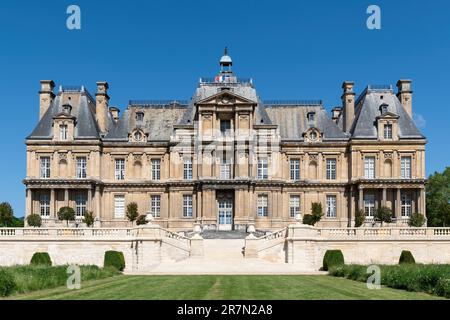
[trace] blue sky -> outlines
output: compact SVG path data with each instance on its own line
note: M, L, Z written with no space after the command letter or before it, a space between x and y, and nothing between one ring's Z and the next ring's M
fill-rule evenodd
M22 181L26 173L26 160L24 140L37 123L39 79L52 79L59 85L84 85L94 94L97 80L107 80L110 84L111 104L123 109L130 99L190 99L200 76L215 76L224 46L228 46L233 59L235 72L242 77L252 77L262 99L322 99L328 110L340 103L342 80L355 80L356 92L362 91L367 84L395 84L400 77L413 79L413 112L428 140L426 165L428 174L445 169L450 155L448 125L450 117L449 93L450 49L450 4L447 0L421 1L260 1L231 0L227 1L78 1L42 1L2 1L0 5L0 88L1 95L0 142L1 158L0 201L10 201L19 217L23 215L25 190ZM66 25L66 9L71 3L81 7L81 30L67 30ZM366 8L373 3L381 7L381 30L368 30Z

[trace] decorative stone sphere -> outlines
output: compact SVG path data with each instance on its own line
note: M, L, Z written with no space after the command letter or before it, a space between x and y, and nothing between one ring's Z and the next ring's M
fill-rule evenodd
M150 213L149 212L146 216L145 220L149 223L151 223L151 222L154 218L152 214Z
M299 223L303 222L302 221L302 215L299 213L298 212L295 216L295 220Z

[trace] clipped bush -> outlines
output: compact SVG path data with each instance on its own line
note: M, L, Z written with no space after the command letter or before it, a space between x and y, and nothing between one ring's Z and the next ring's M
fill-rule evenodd
M415 264L415 260L411 252L407 250L403 250L401 253L399 260L399 264Z
M0 269L0 295L1 297L5 297L11 295L14 290L16 289L17 285L15 281L14 276L8 272L2 269Z
M60 208L57 214L59 220L63 221L64 219L66 222L66 226L68 226L69 221L74 221L75 219L75 210L72 208L68 206L66 206Z
M113 267L122 272L125 268L125 261L124 257L123 252L115 251L106 251L104 257L104 268L111 267Z
M95 221L95 217L92 211L88 211L84 214L83 221L87 227L91 227L94 223Z
M447 297L445 298L450 298L450 279L446 279L443 278L439 279L435 288L435 293L440 296Z
M48 253L46 252L38 252L34 253L30 262L31 265L36 265L51 266L52 264L52 262Z
M408 220L408 225L412 227L423 227L425 223L425 216L420 213L413 213L410 217L409 222Z
M36 214L31 214L27 216L26 220L28 225L32 227L41 227L42 223L42 219L41 219L40 215Z
M327 271L332 267L344 265L344 257L341 250L327 250L324 256L323 261L323 271Z

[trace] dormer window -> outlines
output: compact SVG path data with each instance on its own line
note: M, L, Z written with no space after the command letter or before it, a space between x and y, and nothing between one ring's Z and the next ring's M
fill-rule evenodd
M316 141L318 136L317 137L317 132L315 131L311 131L309 135L310 140L312 141Z
M72 106L69 104L65 104L61 107L63 108L63 112L67 114L70 114L71 112Z
M388 140L392 139L392 124L388 123L387 122L384 126L384 139L390 139Z
M309 112L307 115L308 123L309 125L313 125L315 120L315 113L313 112Z
M137 141L141 141L143 137L142 133L140 131L136 131L134 134L134 139Z
M380 107L380 111L382 115L386 114L388 111L388 105L386 104L382 104Z
M129 136L129 141L132 142L146 142L147 140L147 135L141 130L137 129L130 133Z
M68 139L68 126L66 124L63 124L59 125L59 135L60 141L67 141Z
M142 122L144 118L144 113L142 112L137 112L136 115L136 121L138 122Z

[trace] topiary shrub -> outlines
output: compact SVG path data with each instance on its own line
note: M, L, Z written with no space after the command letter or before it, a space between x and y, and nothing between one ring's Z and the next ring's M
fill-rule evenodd
M31 214L27 216L26 221L29 226L34 227L41 227L42 223L42 219L41 219L40 215L36 214Z
M125 261L124 257L123 252L115 251L106 251L104 257L104 268L109 267L113 267L122 272L125 268Z
M57 214L59 220L63 221L64 219L66 222L66 226L68 226L69 221L74 221L75 219L75 210L72 208L68 206L66 206L60 208Z
M327 271L332 267L344 265L344 257L341 250L327 250L324 256L323 261L323 268L321 268L325 271Z
M30 265L38 265L51 266L52 264L52 262L48 253L46 252L38 252L34 253L30 262Z
M403 250L401 253L399 260L399 264L415 264L415 260L411 252L407 250Z
M88 211L84 214L83 221L87 227L91 227L94 223L95 219L95 217L92 211Z
M423 227L425 223L425 216L420 213L412 213L408 222L408 225L412 227Z
M14 276L2 269L0 269L0 296L3 297L9 296L17 287L17 285L15 281Z

